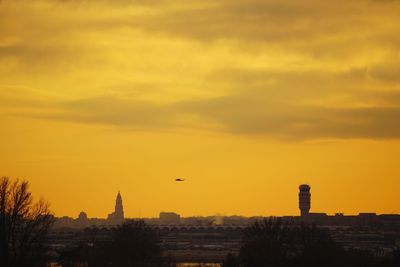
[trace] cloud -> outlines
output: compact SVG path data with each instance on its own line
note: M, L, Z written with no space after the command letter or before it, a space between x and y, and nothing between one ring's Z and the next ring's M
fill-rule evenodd
M394 62L391 60L387 62L373 66L369 71L369 75L373 78L393 83L400 83L400 56L398 60Z
M341 138L400 138L397 120L400 104L398 91L400 63L398 50L400 46L398 15L400 7L397 1L350 1L340 0L333 3L324 1L258 0L177 1L173 0L133 1L126 0L72 1L43 0L35 2L27 1L1 1L0 6L0 71L7 74L0 79L2 84L43 87L43 93L56 92L66 97L37 97L24 94L19 96L0 94L0 98L12 114L38 118L92 124L110 125L132 129L163 130L177 127L195 129L206 127L211 130L246 135L257 135L284 140L288 139ZM147 89L138 88L144 84L149 85Z
M48 63L62 63L73 56L72 51L76 52L76 60L90 53L100 54L91 37L95 31L100 37L113 39L120 29L140 30L151 35L161 34L166 38L181 38L187 40L209 43L226 39L234 45L236 41L242 50L250 53L255 51L254 46L261 46L261 53L264 46L270 46L283 50L306 54L315 59L331 58L349 61L354 58L363 57L373 49L397 49L399 42L397 35L400 29L396 23L400 6L388 3L382 4L371 1L347 1L341 0L334 3L312 0L295 2L288 0L281 1L273 0L264 1L253 0L181 1L171 0L135 1L123 0L115 1L105 0L101 1L45 0L39 2L44 4L31 4L27 1L18 1L13 6L11 1L4 1L0 9L0 19L4 26L0 26L0 36L20 38L20 42L11 46L2 47L0 58L10 56L26 61L31 65L35 64L35 59L48 58Z
M89 124L96 124L111 125L121 127L127 127L133 129L157 129L168 128L177 125L176 113L171 107L161 104L145 101L121 99L110 96L100 96L89 98L59 102L56 109L51 114L32 114L33 117L52 120L67 121Z
M312 105L295 104L290 101L270 97L267 92L233 94L209 99L181 101L167 104L161 104L148 101L139 101L132 99L122 99L109 96L102 96L55 103L51 100L47 106L41 102L41 106L27 102L21 103L13 102L18 105L30 106L34 111L26 112L14 112L13 116L19 116L50 120L65 121L88 124L107 125L135 130L163 131L170 129L200 129L205 125L209 125L208 130L215 131L222 131L227 133L251 136L259 136L281 140L302 140L334 138L340 139L347 138L378 139L400 138L400 92L380 93L371 94L373 99L381 99L381 106L359 107L327 107ZM40 112L44 109L52 109L52 112Z
M305 49L333 47L339 45L341 49L351 49L347 42L352 41L354 45L366 45L365 41L368 40L368 46L374 41L374 36L385 34L392 37L398 27L385 27L382 21L396 19L398 7L368 4L368 1L337 1L333 3L312 0L295 2L287 0L283 1L237 0L239 1L221 0L202 6L198 8L175 10L134 18L125 23L148 30L167 33L189 38L205 41L220 39L232 39L245 42L255 41L270 45L276 44Z
M300 71L289 71L253 70L236 68L219 70L212 74L209 78L224 77L226 83L230 84L234 90L231 94L212 99L195 101L183 104L186 111L194 113L220 125L224 131L235 134L257 135L280 139L301 140L325 138L371 138L375 139L394 138L400 138L400 91L394 89L393 84L396 80L397 75L392 75L397 69L393 67L397 61L394 57L390 66L376 64L364 69L351 70L342 72L330 72L318 70Z
M285 103L278 103L263 96L250 96L237 95L185 104L185 108L189 111L205 117L221 125L226 132L237 134L256 135L270 137L282 140L299 140L333 138L364 138L368 139L395 138L400 138L400 125L399 121L400 111L400 101L394 107L364 107L342 108L296 105ZM396 97L399 98L399 92Z

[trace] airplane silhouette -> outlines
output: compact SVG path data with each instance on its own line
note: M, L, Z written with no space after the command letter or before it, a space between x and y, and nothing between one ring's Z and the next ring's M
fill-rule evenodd
M182 182L186 180L184 179L178 178L174 180L177 182Z

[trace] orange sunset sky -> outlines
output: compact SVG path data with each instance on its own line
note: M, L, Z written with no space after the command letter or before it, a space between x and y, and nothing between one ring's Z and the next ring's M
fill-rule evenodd
M400 213L400 1L378 0L295 1L291 0L117 0L1 0L0 8L0 176L28 179L34 196L48 199L56 216L75 216L84 209L90 217L104 217L113 210L117 192L121 189L126 217L156 217L160 211L174 211L184 216L199 215L298 215L297 193L299 183L309 183L312 188L312 212L356 214L360 212ZM186 182L174 183L176 177L186 178Z

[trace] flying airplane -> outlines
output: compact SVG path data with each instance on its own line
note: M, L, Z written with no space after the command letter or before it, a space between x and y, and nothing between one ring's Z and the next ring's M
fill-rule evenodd
M182 182L186 180L184 179L178 178L174 180L177 182Z

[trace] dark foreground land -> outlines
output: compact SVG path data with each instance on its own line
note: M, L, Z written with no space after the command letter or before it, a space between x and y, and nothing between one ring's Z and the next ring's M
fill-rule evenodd
M133 227L138 225L149 230L156 246L148 248L154 256L152 265L142 266L172 266L180 262L207 263L220 263L224 266L249 266L253 267L262 266L400 266L400 223L395 216L377 220L370 217L357 220L349 220L343 219L340 224L337 220L328 222L297 218L266 218L252 222L247 225L194 226L176 225L161 226L157 225L148 225L142 222L134 221ZM114 248L107 245L115 239L115 233L122 227L88 227L84 229L61 228L52 230L49 236L49 244L57 261L66 266L79 266L78 264L85 266L103 266L90 264L92 258L101 258ZM146 247L149 243L139 244L143 240L137 243L125 239L119 246L124 246L127 254L131 253L127 246L134 250L135 246ZM136 239L141 239L140 233L136 232Z

